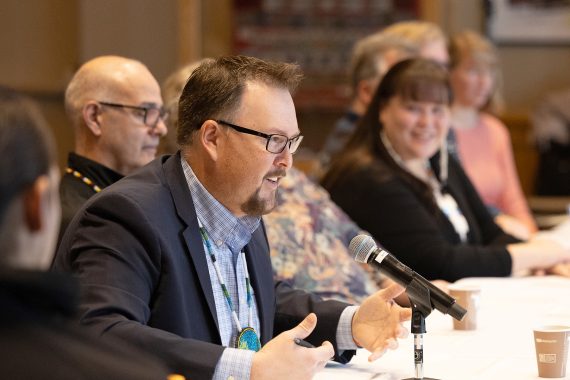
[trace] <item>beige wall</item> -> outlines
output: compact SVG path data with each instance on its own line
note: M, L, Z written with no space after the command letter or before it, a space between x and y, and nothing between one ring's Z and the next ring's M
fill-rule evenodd
M214 57L226 54L231 54L232 31L233 29L231 0L211 0L202 2L203 12L202 32L203 50L204 57Z
M527 115L543 97L547 93L560 89L570 87L570 46L553 46L547 47L531 46L527 47L499 46L505 85L505 96L507 107L507 112L518 114Z
M77 2L68 0L8 0L1 3L0 10L0 50L2 54L0 61L0 83L28 91L48 93L58 92L63 89L69 76L74 70L75 59L77 55L77 21L75 15L77 11Z
M63 109L63 92L74 71L86 60L101 54L117 54L139 59L147 65L160 82L181 62L178 55L180 38L178 12L179 7L197 2L192 0L30 0L3 0L0 13L0 50L2 54L0 61L0 84L7 85L30 94L39 102L55 134L58 144L60 166L64 168L67 152L73 149L73 137ZM192 14L183 21L192 21Z
M83 62L99 55L116 54L139 60L146 64L158 80L162 82L177 65L177 50L178 46L177 25L177 11L178 3L174 0L79 0L79 61Z
M32 95L40 104L42 109L54 131L59 150L59 162L63 165L65 153L71 146L71 136L62 106L63 92L66 84L76 67L78 30L77 19L77 2L72 0L10 0L2 2L0 14L0 50L2 54L0 61L0 84L12 87Z

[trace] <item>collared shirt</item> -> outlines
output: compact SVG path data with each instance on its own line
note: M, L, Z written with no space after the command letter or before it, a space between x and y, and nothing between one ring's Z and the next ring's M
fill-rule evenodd
M185 159L181 157L181 164L191 193L198 218L208 233L225 282L243 327L247 326L248 310L245 295L245 286L243 264L237 257L239 253L249 241L253 232L258 228L261 218L249 216L237 218L211 195L199 181ZM213 380L239 379L249 380L254 352L249 350L226 348L223 353L216 367ZM223 345L230 347L229 342L233 344L237 331L232 321L230 312L222 292L209 256L207 262L215 300L216 310ZM338 348L342 350L356 349L352 336L351 323L357 307L353 306L345 309L340 317L336 333ZM259 332L259 318L254 296L253 310L254 329ZM203 241L205 253L208 249Z
M248 327L248 308L246 296L245 271L243 261L238 259L240 252L250 240L253 232L258 228L260 221L259 217L246 216L241 218L236 217L207 191L199 181L185 159L181 158L181 163L192 197L198 218L209 236L212 250L215 256L228 291L242 327ZM222 345L229 347L234 347L236 337L238 332L215 272L214 266L209 256L207 247L203 241L204 249L207 255L208 270L213 290L219 329ZM249 379L253 352L248 350L234 349L226 349L223 354L216 368L214 379L226 379L232 376L236 379ZM259 333L260 322L255 297L252 297L253 328Z
M216 257L222 276L241 324L241 328L248 327L248 315L249 309L247 304L245 279L246 275L243 260L239 259L239 254L250 240L252 234L258 227L260 223L260 217L247 216L240 218L236 217L207 191L199 181L186 161L182 159L183 170L191 193L198 218L206 231L211 243L212 252ZM231 316L231 311L224 295L207 248L203 241L204 249L207 255L208 268L213 290L222 345L229 347L234 346L238 330ZM253 297L252 308L254 329L259 332L259 321L255 299Z

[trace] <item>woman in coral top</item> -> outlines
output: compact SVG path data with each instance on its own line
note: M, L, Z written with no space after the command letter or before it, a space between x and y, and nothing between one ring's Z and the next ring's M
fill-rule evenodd
M521 188L515 165L510 137L507 127L491 113L498 107L500 78L497 53L492 44L476 32L467 31L455 35L450 41L450 78L454 94L454 101L452 107L452 125L455 133L459 158L470 179L502 229L522 239L526 239L538 229L530 212Z

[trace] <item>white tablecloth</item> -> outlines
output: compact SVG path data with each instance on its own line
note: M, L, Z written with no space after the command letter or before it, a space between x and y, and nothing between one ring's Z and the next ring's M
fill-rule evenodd
M533 338L533 327L542 324L559 324L570 325L570 279L550 276L546 277L502 278L480 278L464 279L459 282L479 285L482 289L477 331L453 331L451 317L442 315L435 309L426 320L427 332L424 336L424 376L447 380L540 379L538 376ZM348 365L329 363L326 368L314 378L318 380L348 379L353 380L394 380L414 377L413 346L413 334L401 341L398 350L389 352L373 363L368 363L367 358L370 353L361 349Z

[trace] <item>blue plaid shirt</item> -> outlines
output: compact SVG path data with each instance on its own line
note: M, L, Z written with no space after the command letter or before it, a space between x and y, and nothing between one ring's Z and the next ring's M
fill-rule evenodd
M246 296L245 273L243 261L238 259L241 251L249 241L253 232L258 228L261 218L248 216L237 218L208 192L199 181L186 161L182 158L182 166L192 197L198 218L209 236L212 250L215 256L242 327L248 327L248 308ZM222 291L206 246L203 242L207 258L208 268L213 291L220 334L222 345L233 348L238 331L231 316L231 312ZM226 349L216 368L214 379L226 379L231 376L237 379L249 379L253 352L248 350L234 349ZM259 333L259 317L254 296L252 309L253 317L253 328Z
M248 326L248 308L246 299L245 272L242 261L238 259L240 252L250 240L253 232L258 228L261 218L249 216L237 218L211 195L199 181L185 159L181 157L181 163L192 197L198 218L207 232L211 242L211 246L216 258L240 321L243 327ZM223 353L216 367L213 380L239 379L249 380L254 352L249 350L226 348ZM214 296L221 340L223 345L229 347L233 346L238 331L232 320L231 314L214 269L211 259L207 257L208 268ZM356 307L348 307L342 312L337 331L337 343L340 349L355 349L350 326ZM259 333L259 317L254 296L252 309L253 315L253 328ZM205 253L209 253L203 241Z

